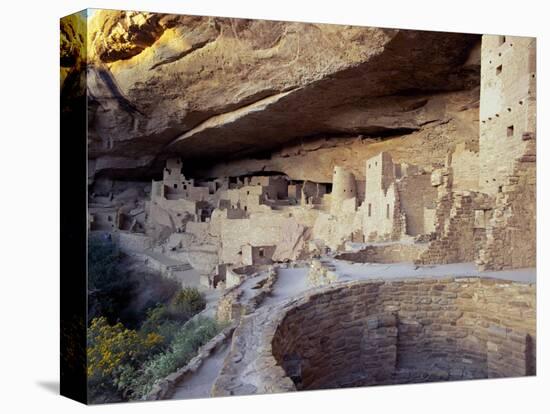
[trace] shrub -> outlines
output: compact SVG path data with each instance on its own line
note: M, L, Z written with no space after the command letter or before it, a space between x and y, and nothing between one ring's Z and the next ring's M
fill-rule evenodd
M147 316L140 329L141 334L157 333L163 337L163 346L169 345L175 335L182 327L182 322L178 320L174 320L173 315L165 305L157 305L156 307L150 308L147 312Z
M160 273L144 269L137 270L134 266L131 271L131 279L135 286L132 292L132 296L131 301L127 304L125 312L120 315L126 326L137 328L146 320L149 310L156 307L160 304L169 304L175 293L181 288L181 284L175 280L164 277Z
M206 302L203 294L196 288L189 287L185 287L177 293L173 298L171 302L171 306L174 311L184 316L190 317L198 313L204 309L206 305Z
M116 265L120 257L120 253L112 241L102 240L96 237L88 239L88 286L90 290L103 289L108 289L114 285L118 285L118 278L115 277L117 273Z
M162 324L167 321L171 319L170 314L166 306L160 304L156 306L148 309L146 318L143 323L141 329L144 332L153 332Z
M104 316L112 323L118 320L130 301L135 284L130 278L129 273L119 271L118 266L121 256L114 243L94 237L89 239L88 246L88 312L90 320L97 317Z
M131 264L127 257L120 254L112 241L90 238L88 253L88 303L89 317L87 354L88 360L88 379L90 402L110 402L139 397L146 394L157 380L185 365L194 355L198 348L218 332L219 326L211 319L199 319L195 321L188 321L191 317L204 309L206 305L205 297L195 288L185 288L174 293L177 282L165 279L159 274L138 271L126 265Z
M120 390L127 395L131 395L131 399L138 399L147 394L156 382L185 365L195 356L198 349L212 338L221 330L222 326L212 319L208 318L197 318L187 322L175 335L167 351L156 355L147 361L139 370L131 366L126 366L117 383Z
M91 402L113 402L127 397L118 385L121 376L127 373L130 369L134 370L152 355L159 350L164 338L155 332L146 334L125 328L121 323L110 325L105 317L93 319L88 329L87 336L88 341L87 354L88 364L87 373Z
M88 377L92 379L112 376L116 371L117 368L123 364L134 364L143 360L161 344L163 339L158 333L149 333L142 335L136 331L127 329L120 323L110 326L106 318L102 317L93 319L88 330L88 346L87 350L88 366Z
M156 272L141 269L135 266L133 260L119 252L115 244L111 241L91 236L88 243L88 313L90 320L102 316L106 317L111 324L121 321L128 328L137 329L147 317L148 309L160 303L169 303L180 286L177 281L168 279ZM189 318L180 318L181 322Z

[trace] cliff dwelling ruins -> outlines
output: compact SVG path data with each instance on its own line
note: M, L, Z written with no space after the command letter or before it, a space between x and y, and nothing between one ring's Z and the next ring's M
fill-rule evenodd
M99 11L90 19L88 47L91 61L87 69L89 164L88 234L110 239L132 260L186 286L194 286L207 296L206 312L229 327L199 353L195 368L184 367L154 386L147 399L247 394L371 385L533 375L535 371L536 161L536 89L535 38L463 34L127 12ZM147 33L138 39L131 33Z

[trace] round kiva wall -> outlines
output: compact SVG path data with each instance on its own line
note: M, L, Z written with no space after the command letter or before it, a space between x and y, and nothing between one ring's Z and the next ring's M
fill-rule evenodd
M273 357L298 389L316 389L368 385L531 375L535 370L535 286L493 279L463 278L451 278L442 280L422 279L386 282L354 282L321 289L282 308L283 314L273 332L269 333Z

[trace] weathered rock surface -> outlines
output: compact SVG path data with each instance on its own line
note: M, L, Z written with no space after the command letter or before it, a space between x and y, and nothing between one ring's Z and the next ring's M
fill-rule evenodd
M379 280L340 282L308 290L298 297L292 297L272 306L265 306L242 318L234 333L229 354L212 389L212 396L242 395L387 384L399 384L451 380L524 376L536 374L536 327L534 311L536 285L488 278L468 277L446 277L433 279ZM488 297L493 302L487 307Z
M86 89L86 79L84 70L86 62L86 26L85 17L79 13L67 16L60 20L60 77L61 103L66 106L61 108L63 111L70 110L70 106L74 104L75 99L78 99L83 96Z
M448 107L444 96L451 91L467 91L479 84L478 35L471 35L300 23L110 11L99 11L92 17L88 72L90 158L96 171L114 177L153 174L162 167L163 158L176 154L181 156L189 169L211 165L219 161L265 154L288 143L301 143L305 137L326 137L336 142L341 138L360 135L372 137L396 136L424 131L427 127L450 122L459 111ZM472 105L477 100L466 92L453 100Z
M205 165L196 169L193 174L205 177L236 176L266 171L274 171L284 173L293 179L331 183L334 165L339 165L354 173L357 179L365 179L365 160L383 152L390 152L395 162L414 164L429 171L436 165L443 165L448 150L460 143L466 143L470 146L477 146L478 134L478 116L479 89L448 93L430 97L423 108L414 110L420 116L430 120L418 125L407 134L402 133L386 138L370 137L363 135L337 137L329 135L302 138L298 138L262 157L250 157L219 162L214 165ZM380 110L386 109L388 116L393 115L396 122L405 122L406 113L400 111L390 112L390 108L382 106Z

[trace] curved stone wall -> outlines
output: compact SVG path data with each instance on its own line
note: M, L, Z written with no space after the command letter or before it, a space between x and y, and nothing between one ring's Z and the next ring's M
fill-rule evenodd
M338 214L342 207L343 201L353 198L357 196L356 182L354 174L339 166L334 167L332 184L333 186L331 196L331 214Z
M473 278L411 279L396 281L358 281L335 284L311 290L301 297L289 300L273 307L262 308L243 320L235 332L230 354L213 389L213 395L232 395L370 385L533 375L535 371L535 305L536 285L516 282Z
M279 365L283 367L298 389L311 389L442 380L453 380L502 376L522 376L534 373L535 301L535 286L490 279L456 278L440 280L417 280L354 283L327 290L311 296L303 303L288 310L275 332L272 344L272 352Z

